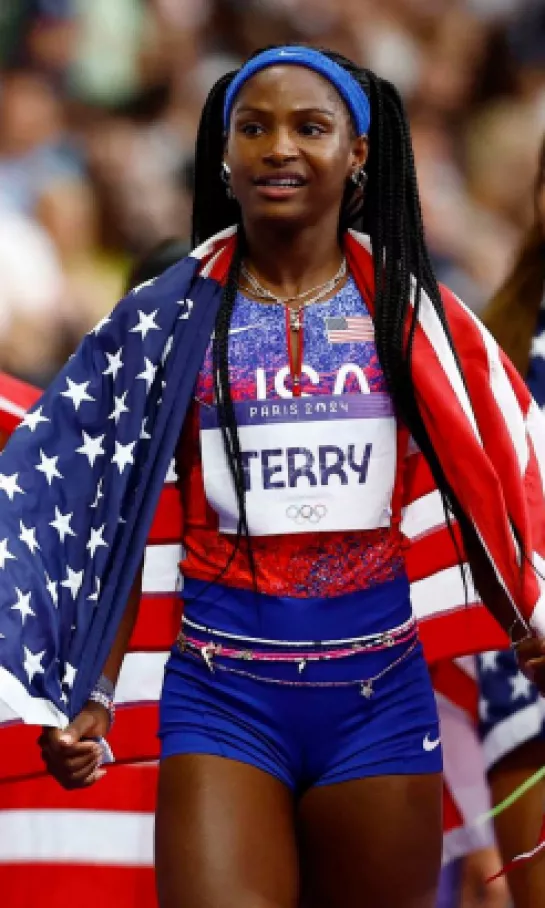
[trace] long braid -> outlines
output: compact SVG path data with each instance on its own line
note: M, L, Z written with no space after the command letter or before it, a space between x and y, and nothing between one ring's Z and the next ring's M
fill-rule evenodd
M204 105L198 130L195 151L195 182L192 219L192 246L196 247L224 228L240 222L240 210L236 201L228 198L225 186L221 178L221 169L224 147L223 118L223 105L226 89L236 73L232 72L222 77L212 88Z
M245 500L245 474L241 448L229 378L229 330L237 295L244 240L238 204L227 196L226 187L221 179L221 169L224 151L223 106L226 89L236 73L229 73L218 81L211 91L204 106L196 141L195 188L193 209L192 242L196 246L226 227L239 224L239 239L229 272L216 320L212 348L213 377L218 419L229 469L232 477L239 515L236 540L227 562L216 581L227 571L240 548L241 540L245 538L249 565L254 587L257 588L256 569L250 539Z
M223 573L227 570L239 549L242 535L246 538L247 552L254 588L257 584L255 562L251 545L245 499L245 472L229 377L229 360L228 353L230 324L237 296L243 244L239 243L233 258L224 292L221 306L216 320L213 344L213 365L214 385L219 422L228 463L233 480L239 515L235 545Z

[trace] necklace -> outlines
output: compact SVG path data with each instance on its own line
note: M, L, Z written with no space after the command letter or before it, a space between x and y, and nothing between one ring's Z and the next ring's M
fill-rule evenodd
M346 259L344 257L340 267L334 276L323 283L293 296L283 297L276 295L262 285L256 277L251 273L243 263L241 269L241 276L252 291L260 297L285 306L289 308L290 328L295 331L300 330L300 317L303 307L316 303L329 294L346 275L347 267ZM301 301L298 307L289 307L289 302Z

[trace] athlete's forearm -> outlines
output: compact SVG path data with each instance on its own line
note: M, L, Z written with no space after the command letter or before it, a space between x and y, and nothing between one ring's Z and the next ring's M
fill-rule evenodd
M117 634L103 669L103 675L115 685L117 681L137 618L142 587L142 577L143 565L140 566L128 598L126 608L119 626Z

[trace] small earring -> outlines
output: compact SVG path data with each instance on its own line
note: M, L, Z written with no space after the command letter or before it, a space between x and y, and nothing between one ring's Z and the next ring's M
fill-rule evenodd
M363 167L355 170L351 174L350 179L358 188L363 189L368 181L368 176L366 172Z
M231 172L229 167L225 161L223 161L221 166L220 177L225 186L225 190L226 194L229 199L233 199L234 195L230 184Z

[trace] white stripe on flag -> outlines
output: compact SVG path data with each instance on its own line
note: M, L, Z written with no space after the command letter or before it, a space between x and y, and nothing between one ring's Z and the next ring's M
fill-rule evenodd
M129 703L158 701L161 693L165 664L168 657L168 652L135 652L126 654L116 689L115 701L117 705Z
M68 863L132 866L153 866L153 834L154 818L150 813L91 810L64 810L17 809L0 811L0 863L26 862Z
M183 554L181 544L149 545L146 549L144 565L142 593L166 593L175 591L178 587L179 571L179 563Z
M439 571L429 577L422 579L411 584L411 597L413 608L416 618L420 620L445 614L464 606L466 601L460 566L456 566ZM480 602L478 595L475 589L468 564L463 564L467 585L468 605Z
M402 511L401 532L412 541L417 539L431 531L443 526L445 522L445 515L442 498L438 490L435 490L408 504Z

